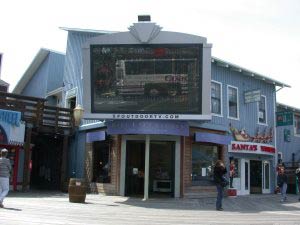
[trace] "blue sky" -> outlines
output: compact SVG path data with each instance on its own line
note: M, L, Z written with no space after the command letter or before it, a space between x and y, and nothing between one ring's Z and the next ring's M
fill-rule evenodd
M0 13L0 51L3 55L1 79L11 84L10 90L12 90L27 68L40 48L46 48L65 53L67 32L58 28L63 27L118 31L126 31L131 24L137 21L137 14L150 14L153 22L163 27L163 30L183 32L206 37L209 43L213 43L212 55L219 58L249 69L271 78L291 85L293 88L284 88L277 93L278 101L295 107L300 108L300 103L297 99L300 93L300 0L211 0L207 1L201 0L174 1L166 0L112 0L108 1L100 0L45 0L41 1L35 0L10 0L1 2Z

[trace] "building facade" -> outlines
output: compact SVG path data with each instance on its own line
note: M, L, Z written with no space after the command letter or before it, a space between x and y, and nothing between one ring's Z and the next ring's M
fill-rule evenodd
M271 193L275 185L275 168L277 161L275 119L276 87L289 87L287 85L228 62L211 56L211 46L204 37L181 33L164 31L156 24L149 21L134 23L126 32L116 32L61 28L68 32L67 48L65 58L62 91L62 105L73 108L77 105L82 105L85 111L82 122L70 143L68 166L68 177L85 177L89 183L91 191L126 196L141 196L145 198L160 195L172 197L181 197L206 196L215 192L213 181L213 166L216 160L221 159L228 165L230 161L235 161L235 174L233 185L241 195L255 193Z

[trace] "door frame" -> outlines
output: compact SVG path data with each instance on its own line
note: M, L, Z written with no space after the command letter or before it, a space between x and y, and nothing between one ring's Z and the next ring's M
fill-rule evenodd
M250 159L246 159L242 158L241 161L241 190L238 190L238 194L241 195L249 195L250 193ZM246 183L246 174L245 176L246 170L246 163L248 163L248 190L246 190L245 181Z
M145 140L145 168L144 177L145 175L144 184L144 199L149 199L149 161L150 141L175 141L175 160L174 165L175 163L174 176L174 197L179 199L180 195L180 163L181 159L180 148L180 136L157 135L122 135L121 140L121 150L120 173L120 195L125 197L125 190L126 168L126 142L129 140Z
M270 179L270 174L271 176L270 171L271 169L270 168L271 164L270 161L266 160L262 160L262 193L264 194L271 193L270 188L271 184ZM264 188L266 187L265 180L266 177L265 170L266 165L268 165L269 168L268 173L269 181L268 179L269 186L268 184L269 188L267 189L268 188Z

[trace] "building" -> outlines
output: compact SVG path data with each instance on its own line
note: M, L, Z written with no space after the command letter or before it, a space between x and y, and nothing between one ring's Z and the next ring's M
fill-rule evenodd
M161 27L150 21L141 21L134 23L126 32L117 32L62 28L68 32L67 48L64 63L63 83L61 93L63 106L74 108L77 105L82 105L85 113L82 122L70 143L68 170L68 177L86 178L90 185L91 191L117 195L150 197L160 195L172 197L181 197L206 196L216 191L212 181L213 164L218 159L222 159L228 164L230 160L235 161L235 170L234 187L238 189L238 194L269 193L273 191L275 184L275 167L277 162L275 130L276 87L290 87L285 84L228 62L211 56L211 46L205 37L175 32L163 31Z

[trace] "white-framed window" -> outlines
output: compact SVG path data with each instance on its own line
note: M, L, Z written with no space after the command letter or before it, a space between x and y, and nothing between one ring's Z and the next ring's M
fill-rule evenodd
M259 102L258 103L258 123L261 124L267 124L267 109L266 100L266 96L262 95L261 94L261 98Z
M211 84L211 112L213 115L222 116L222 83L216 81L212 81Z
M228 118L235 119L239 119L239 109L238 92L238 88L233 86L228 85L227 88L227 99L228 105L227 103L228 109Z
M298 114L294 114L294 133L296 136L300 136L300 115Z

